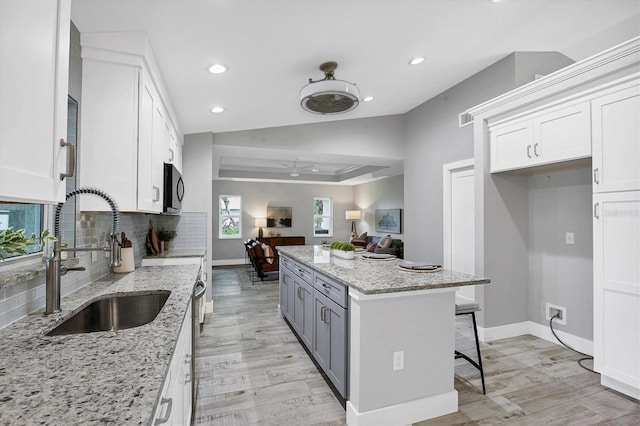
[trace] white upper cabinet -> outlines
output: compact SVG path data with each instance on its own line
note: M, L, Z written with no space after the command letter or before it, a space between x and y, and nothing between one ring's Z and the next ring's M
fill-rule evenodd
M156 213L163 212L163 162L167 160L166 147L170 132L177 135L167 108L168 103L159 90L161 83L154 76L155 62L152 58L146 38L138 33L131 34L123 33L97 34L83 34L83 74L81 126L82 131L80 185L98 187L112 196L122 211ZM84 211L102 211L107 209L102 200L86 197L80 200L80 209Z
M1 0L0 8L0 200L7 201L37 203L57 203L65 200L65 175L74 164L73 152L60 142L66 140L70 29L70 0L47 1Z
M179 136L170 120L166 120L165 125L165 137L164 158L164 162L167 163L173 164L179 172L182 172L182 140Z
M640 190L640 86L637 81L633 85L598 98L592 100L593 128L593 186L594 192L602 192L636 190Z
M591 153L590 107L588 100L540 111L536 113L502 123L490 128L490 169L492 173L504 171L524 169L537 166L546 165L590 157Z

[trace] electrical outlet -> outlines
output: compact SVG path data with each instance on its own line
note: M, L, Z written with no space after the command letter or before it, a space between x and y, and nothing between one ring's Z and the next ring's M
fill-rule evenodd
M551 304L546 302L546 309L545 307L546 317L546 321L550 321L552 317L556 316L553 322L554 324L567 325L566 311L566 307Z
M566 232L565 235L565 240L566 244L571 245L575 244L574 243L574 233L572 232Z
M98 252L94 250L94 251L89 252L91 253L91 262L96 262L98 259ZM97 249L97 244L92 244L92 246L90 246L94 249Z
M404 367L404 351L395 351L393 355L393 369L394 371L398 370L402 370Z

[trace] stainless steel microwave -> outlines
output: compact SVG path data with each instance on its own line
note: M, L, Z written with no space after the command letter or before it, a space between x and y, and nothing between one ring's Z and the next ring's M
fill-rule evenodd
M164 166L164 191L163 212L170 214L181 214L182 202L185 189L183 180L180 173L173 164L165 163Z

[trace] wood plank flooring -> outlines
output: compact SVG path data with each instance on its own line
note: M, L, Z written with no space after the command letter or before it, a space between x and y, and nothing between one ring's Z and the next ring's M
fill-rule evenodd
M345 412L300 344L277 311L278 297L277 281L252 284L242 267L213 268L213 314L207 314L196 361L196 373L200 380L194 423L198 425L336 425L345 424ZM487 396L482 394L479 372L461 359L456 361L455 387L459 394L459 412L422 422L416 425L592 425L640 425L640 404L635 400L628 398L599 385L599 376L582 369L575 361L580 357L556 344L527 335L481 345L487 390ZM463 315L456 323L456 348L474 357L475 349L470 328L470 319Z

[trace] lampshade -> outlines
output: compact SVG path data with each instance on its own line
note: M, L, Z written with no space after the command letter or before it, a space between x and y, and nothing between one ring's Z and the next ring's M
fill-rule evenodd
M349 220L357 220L361 219L361 211L359 210L347 210L346 213L346 219Z
M267 225L267 219L265 218L256 218L255 221L255 227L266 227Z

